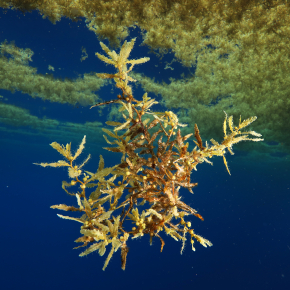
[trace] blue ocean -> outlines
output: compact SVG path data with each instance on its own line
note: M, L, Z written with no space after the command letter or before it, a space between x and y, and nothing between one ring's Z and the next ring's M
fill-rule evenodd
M71 142L72 150L76 151L84 135L87 139L81 160L91 153L91 157L86 166L86 170L93 172L98 168L100 154L104 157L106 167L120 162L121 154L105 151L106 143L99 129L94 131L92 123L101 128L109 119L114 120L111 104L89 109L93 103L81 98L75 104L55 102L23 92L20 88L11 91L0 88L0 103L10 108L22 108L18 110L0 111L0 148L1 238L0 288L4 290L25 289L29 290L90 289L185 289L286 290L290 288L290 181L289 152L264 153L264 157L252 158L248 151L239 149L240 143L233 147L234 155L227 153L226 157L231 176L228 172L221 157L212 157L213 165L203 162L192 174L192 181L198 183L193 195L183 188L180 193L183 201L198 211L204 219L190 218L193 230L211 241L214 246L205 248L196 242L196 251L192 251L189 240L185 245L184 252L180 254L181 243L162 233L166 245L160 253L160 241L156 238L150 246L148 236L127 240L129 250L125 272L121 268L120 252L115 253L105 271L101 271L105 260L95 252L84 257L78 257L83 249L73 249L76 245L75 240L80 237L80 223L58 218L57 213L63 213L49 207L56 204L76 205L76 200L62 189L62 180L70 182L66 168L41 168L34 163L57 162L62 156L48 144L55 142L64 145ZM41 16L37 11L22 13L20 10L0 9L0 43L6 41L22 49L30 48L34 53L28 65L35 68L35 73L51 78L73 82L85 74L114 73L114 68L100 61L95 53L104 53L100 45L100 40L109 46L107 39L100 39L87 28L84 20L75 21L65 18L55 24ZM150 61L134 67L134 72L146 75L157 82L168 84L171 78L178 79L181 74L194 76L195 68L188 68L173 60L174 56L169 52L162 56L142 43L142 30L133 26L127 39L137 38L130 58L150 57ZM95 102L107 102L115 98L119 92L112 81L96 91ZM161 111L168 110L161 95L147 94L159 102L152 110ZM144 91L138 82L133 86L134 98L141 99ZM258 152L261 144L252 142L251 147ZM289 136L289 128L285 128L284 134ZM277 143L264 140L270 146ZM179 114L178 108L173 108L174 113ZM170 69L163 68L170 62ZM222 122L220 127L222 140ZM255 122L251 126L255 131Z

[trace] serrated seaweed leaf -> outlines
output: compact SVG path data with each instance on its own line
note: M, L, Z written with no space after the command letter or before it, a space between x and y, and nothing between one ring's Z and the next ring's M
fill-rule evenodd
M104 159L102 155L100 155L99 165L98 168L97 172L98 172L104 169Z
M199 130L197 124L195 124L194 129L195 129L195 133L194 135L197 141L197 143L198 147L202 150L205 148L202 143L202 140L200 136Z
M110 126L118 126L122 125L122 123L113 121L107 121L106 124Z
M226 131L227 127L227 117L228 119L227 114L224 110L225 115L225 119L223 125L223 130L225 138L227 137L227 129Z
M115 61L108 58L98 53L96 53L96 56L101 60L106 63L110 64L115 65Z
M123 151L119 148L117 147L103 147L103 149L113 152L118 152L116 153L121 152Z
M120 126L116 128L114 128L114 131L118 131L124 129L130 125L131 120L126 121L125 123Z
M103 132L104 132L110 136L110 137L114 138L118 138L118 135L117 135L111 131L105 128L102 128Z
M182 138L183 141L185 141L193 135L193 133L189 133L191 134L188 134L183 137Z
M100 216L98 217L98 221L101 222L101 221L109 219L113 211L111 210L109 211L108 211L104 213Z
M241 129L249 125L257 119L257 118L258 117L255 116L251 117L245 120L239 125L239 129Z
M78 255L81 257L85 256L97 250L101 247L101 243L96 243L92 245L83 252L80 254Z
M149 123L148 130L156 126L160 121L157 119L153 120L150 124Z
M230 116L228 119L229 129L230 127L231 132L235 131L234 130L233 126L234 128L233 121L233 116Z
M68 206L64 204L60 204L58 205L54 205L49 208L56 209L67 211L79 211L81 210L73 206Z
M73 157L73 160L75 160L82 152L84 148L84 145L86 141L86 134L83 138L81 143L77 151Z
M57 214L57 216L63 219L66 219L76 221L82 223L83 223L83 220L79 219L80 218L75 218L67 216L62 216L64 215Z
M114 143L109 141L106 135L103 135L103 136L105 140L108 144L113 145Z
M67 151L67 147L65 148L63 148L65 147L56 142L53 142L49 145L52 147L56 150L62 155L66 158L69 159L71 156L70 151Z
M100 242L99 255L102 256L105 254L106 248L106 243L104 242Z
M66 190L66 193L70 195L74 196L76 195L69 192L68 191L66 188L66 187L70 187L73 185L70 183L65 182L67 181L62 181L62 188L65 192Z
M105 177L112 173L117 166L113 166L115 167L108 167L103 169L99 171L93 175L91 177L88 181L89 182L96 180L101 180Z
M66 162L62 160L60 160L60 161L52 163L33 163L33 164L42 166L43 167L60 167L65 166L69 166L71 165Z
M102 269L104 271L106 268L110 260L111 259L115 249L114 248L113 244L112 247L105 261L104 265Z

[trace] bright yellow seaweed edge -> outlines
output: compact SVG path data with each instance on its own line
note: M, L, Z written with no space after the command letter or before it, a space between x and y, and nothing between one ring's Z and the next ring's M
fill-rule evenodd
M109 78L114 80L122 93L115 100L97 104L92 107L113 103L117 103L124 119L123 123L108 121L107 125L114 127L113 131L103 128L105 141L110 145L105 150L113 152L122 153L121 162L112 167L105 167L102 155L100 157L99 166L97 172L87 172L83 168L90 155L78 166L75 162L83 150L86 140L85 135L75 155L71 151L71 144L63 145L54 142L50 145L65 158L53 163L40 163L39 166L67 167L71 182L62 181L62 187L68 194L76 197L77 206L68 206L64 204L55 205L50 208L81 213L79 218L57 214L61 218L77 221L82 224L80 232L82 236L75 241L83 244L75 248L87 247L79 256L84 256L98 250L100 256L104 255L109 245L111 246L102 270L106 268L113 254L120 249L122 266L125 270L128 250L127 242L130 238L134 239L149 234L151 244L153 238L158 238L161 243L161 252L165 244L163 239L164 233L176 240L182 242L181 254L188 236L195 252L194 239L205 247L213 245L210 241L195 233L191 226L191 221L186 221L185 216L193 215L203 220L202 216L194 209L182 201L179 193L181 188L187 188L190 192L198 184L191 182L191 172L200 163L206 162L211 164L210 159L214 156L222 156L227 170L230 173L225 156L227 150L233 155L232 146L241 141L263 141L260 134L253 131L240 131L255 121L257 117L252 117L243 121L241 119L236 127L233 122L233 117L226 114L223 126L224 140L220 143L212 139L210 144L202 141L197 125L195 124L194 133L182 136L180 128L187 125L180 124L177 116L172 111L160 112L151 111L151 107L158 102L144 94L142 100L138 100L133 97L129 82L135 81L129 74L134 65L146 62L149 58L143 58L135 60L127 60L134 45L135 38L128 42L124 42L119 54L109 49L106 45L101 42L101 46L107 56L96 53L99 59L109 64L114 65L117 70L116 74L96 74L101 78L105 79ZM189 152L189 143L185 143L193 134L195 138L195 148Z

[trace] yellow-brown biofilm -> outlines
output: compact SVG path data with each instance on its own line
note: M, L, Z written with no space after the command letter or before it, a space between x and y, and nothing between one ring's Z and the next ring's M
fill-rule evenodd
M181 201L180 189L185 188L192 192L192 188L196 187L197 183L191 181L191 174L198 164L205 162L212 163L208 160L214 156L222 156L229 172L225 157L226 149L232 154L232 146L241 141L263 141L259 138L249 139L249 135L260 137L258 133L251 131L243 132L242 129L255 121L256 117L249 118L235 127L233 123L233 117L226 115L224 123L224 140L220 143L212 139L210 146L206 141L204 145L196 124L195 129L196 147L189 152L189 144L185 142L194 134L182 135L180 128L187 125L180 124L176 115L172 111L162 112L155 112L150 109L157 101L150 98L145 93L142 100L136 100L131 93L131 89L127 82L131 80L128 74L134 64L145 62L146 58L139 60L128 60L129 53L133 47L134 40L123 45L119 54L110 50L102 43L102 47L110 58L97 54L100 59L115 66L117 73L113 74L101 74L105 78L113 78L121 93L115 102L119 104L119 112L126 111L123 123L108 121L107 125L114 127L114 130L102 129L109 136L104 138L110 146L104 149L109 151L122 153L121 162L112 167L105 167L103 158L101 155L98 169L95 173L84 171L83 167L89 157L79 165L74 163L84 149L85 136L76 153L71 154L71 145L62 146L55 142L50 145L66 159L51 163L41 163L40 166L67 167L71 183L63 181L63 188L67 193L76 197L77 206L57 205L51 206L59 210L82 212L79 218L57 215L64 219L69 219L81 223L81 237L75 241L83 244L79 247L89 246L79 256L84 256L98 250L100 257L105 254L108 245L112 246L106 259L103 269L107 266L114 252L121 248L121 268L125 269L128 251L127 241L130 237L134 239L148 234L151 243L153 238L158 238L161 243L161 252L165 244L163 239L164 233L176 240L182 242L181 253L189 236L193 248L194 239L205 247L213 245L210 241L195 233L191 226L191 222L186 221L187 216L194 215L203 221L203 217L193 208ZM68 187L74 187L75 191L68 190ZM132 64L128 70L126 64Z

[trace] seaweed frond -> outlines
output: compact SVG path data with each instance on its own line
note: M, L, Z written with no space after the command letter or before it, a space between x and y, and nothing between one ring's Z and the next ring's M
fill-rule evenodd
M100 42L102 48L109 57L105 57L105 56L96 52L96 55L99 59L108 64L114 65L118 72L115 74L98 73L97 76L104 79L108 78L110 79L114 79L117 87L123 90L124 94L131 95L132 93L131 87L128 84L128 82L133 82L137 81L128 75L128 74L133 68L136 64L141 64L147 62L151 58L145 57L138 59L127 60L135 43L136 37L129 42L125 41L120 50L120 53L118 54L113 50L112 52L104 43ZM129 63L130 67L128 69L127 66Z
M106 124L114 129L103 128L104 137L108 145L105 149L111 152L120 153L120 161L111 167L105 167L104 159L101 154L97 170L93 172L82 170L89 159L90 155L79 165L74 163L83 151L86 139L85 135L75 154L71 154L71 144L63 145L54 142L50 145L59 152L65 159L52 163L43 163L37 164L43 167L68 167L70 182L62 181L62 187L66 193L75 197L76 206L69 206L62 204L51 206L56 209L78 213L80 217L72 217L57 214L60 218L81 223L80 236L75 242L83 244L75 248L86 247L80 255L82 257L96 251L103 257L109 245L110 249L102 270L106 268L114 253L120 250L122 270L126 267L128 249L127 242L148 235L151 246L154 238L160 240L162 252L165 245L164 234L181 243L181 254L189 236L193 251L195 251L194 240L198 241L204 247L213 246L210 241L195 233L188 218L194 215L200 222L205 220L195 209L183 202L180 193L180 188L185 188L191 193L198 184L192 181L192 173L200 163L213 163L209 160L215 156L221 156L228 172L230 173L225 156L227 150L233 155L232 146L242 141L262 141L260 134L254 131L241 131L257 119L253 117L239 122L238 126L234 125L233 116L226 116L223 124L224 140L220 143L211 138L211 144L202 140L200 132L195 123L194 132L183 136L181 128L187 126L180 123L177 115L170 111L160 112L152 111L152 107L159 102L144 93L142 100L136 100L127 82L134 81L128 74L135 64L147 62L150 58L142 58L138 60L127 60L135 42L134 39L124 43L119 54L109 49L105 44L101 43L102 48L109 57L96 53L102 61L115 66L119 72L115 74L97 74L103 78L113 78L122 92L117 99L100 104L116 103L123 120L119 122L107 121ZM188 140L193 134L195 138L195 148L190 151L190 146Z

